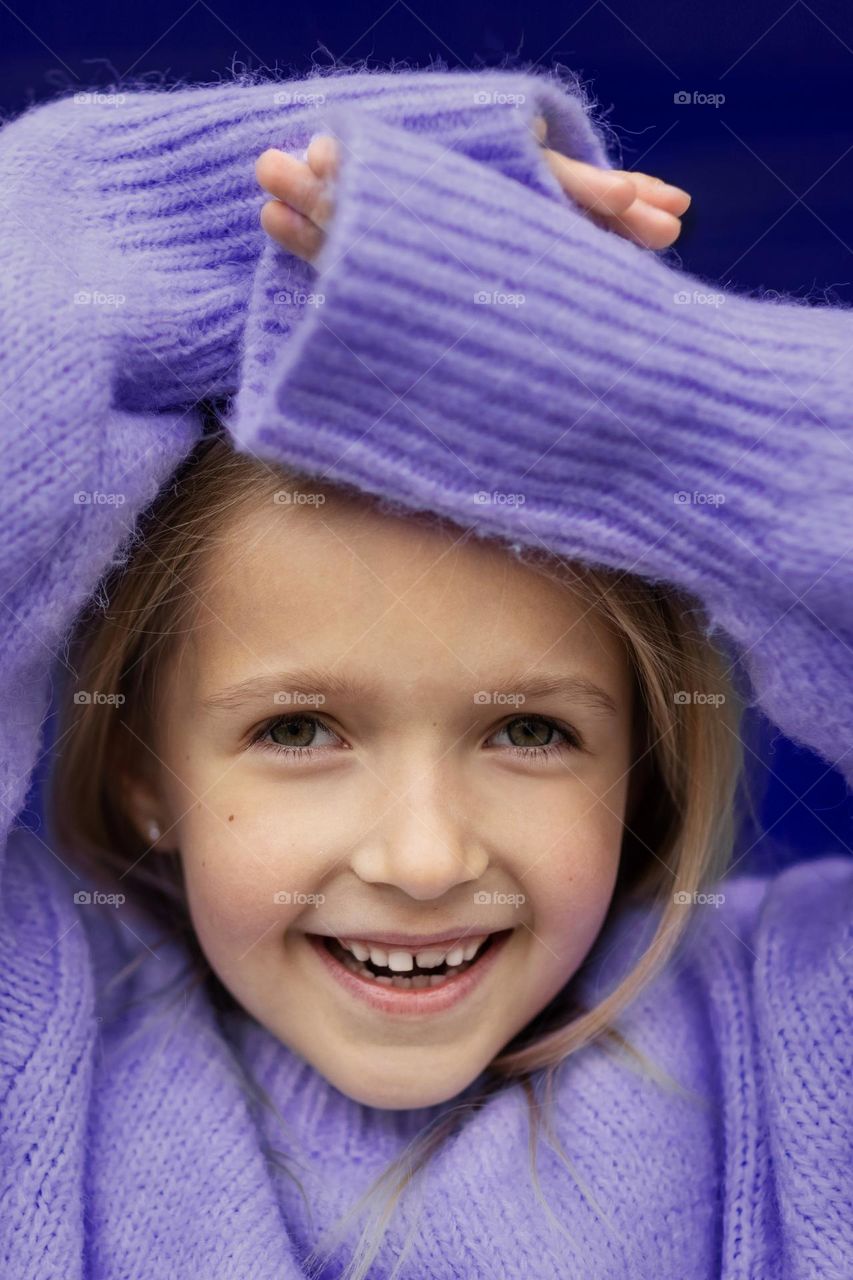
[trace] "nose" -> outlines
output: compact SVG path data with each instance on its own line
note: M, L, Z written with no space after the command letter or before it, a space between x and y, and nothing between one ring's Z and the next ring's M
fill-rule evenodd
M480 879L489 865L489 856L482 844L471 834L469 821L462 817L463 807L447 790L445 783L433 774L421 777L419 781L386 800L384 811L357 847L350 860L351 869L366 883L394 885L415 900L427 900L440 897L459 885Z

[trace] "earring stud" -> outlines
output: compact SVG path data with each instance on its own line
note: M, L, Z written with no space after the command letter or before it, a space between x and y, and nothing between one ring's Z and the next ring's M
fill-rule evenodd
M162 833L159 825L155 820L150 820L148 824L147 831L149 842L152 845L160 839Z

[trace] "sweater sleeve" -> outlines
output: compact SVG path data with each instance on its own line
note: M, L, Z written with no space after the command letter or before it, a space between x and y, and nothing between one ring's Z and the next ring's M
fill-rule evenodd
M853 1241L849 1204L851 1128L850 1080L853 1052L849 1031L853 1007L853 860L840 854L797 863L773 875L727 875L694 905L676 957L633 1001L617 1022L625 1039L694 1094L678 1097L669 1089L649 1088L643 1072L598 1072L591 1078L567 1071L560 1099L560 1138L591 1134L590 1161L606 1182L598 1188L606 1204L617 1204L641 1255L662 1251L655 1275L713 1274L728 1277L783 1277L789 1280L847 1276ZM635 965L659 925L660 909L637 906L614 918L584 964L578 987L589 1005L615 990ZM713 1206L713 1262L698 1267L694 1250L706 1206ZM602 1150L614 1153L605 1170L595 1161Z
M697 990L710 1028L709 1047L722 1095L719 1120L729 1211L723 1216L722 1274L762 1274L761 1244L767 1248L774 1235L760 1226L779 1217L782 1239L778 1245L786 1276L843 1276L849 1268L853 1234L849 1210L851 1127L850 1081L853 1053L849 1031L853 1009L853 860L835 855L793 865L773 877L728 877L719 883L719 905L698 907L682 988L686 1002L695 1002ZM768 1258L768 1274L777 1274Z
M239 446L396 500L407 509L429 508L497 537L679 586L703 602L711 631L728 638L751 687L746 692L789 737L812 748L853 781L853 598L850 555L853 544L853 431L849 406L853 317L848 310L742 295L716 288L588 221L566 198L546 198L469 157L355 111L326 116L344 145L335 214L312 278L315 303L286 347L261 342L250 351L230 425ZM289 269L287 254L269 252L255 283L255 296L272 297Z

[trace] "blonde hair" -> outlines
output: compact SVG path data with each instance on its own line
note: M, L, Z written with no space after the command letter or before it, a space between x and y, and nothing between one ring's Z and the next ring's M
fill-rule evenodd
M672 957L692 915L687 903L722 876L730 861L737 818L742 778L741 703L722 653L709 638L700 606L674 588L610 570L568 563L551 553L515 550L522 563L573 590L621 641L634 681L633 753L619 875L603 930L632 903L661 910L655 931L641 958L610 994L589 1010L575 1001L570 985L502 1050L483 1074L483 1088L418 1135L341 1220L329 1256L348 1222L386 1185L392 1189L384 1208L364 1232L346 1270L346 1280L364 1280L398 1198L466 1114L479 1108L497 1090L520 1084L528 1101L533 1181L541 1203L535 1151L542 1128L555 1145L549 1115L557 1072L570 1056L593 1042L651 1074L665 1087L688 1093L626 1041L615 1020ZM148 741L156 711L158 684L175 641L191 629L199 601L192 585L203 557L227 531L229 516L282 490L346 493L233 450L220 431L206 436L144 517L88 610L81 616L69 643L74 689L122 695L98 704L76 700L67 688L61 702L58 751L47 788L47 821L55 840L98 882L132 888L137 904L173 937L181 937L194 970L193 983L205 982L217 1009L233 1011L237 1006L208 965L194 933L185 899L179 860L158 859L156 871L144 856L148 848L127 811L124 778L139 763L140 743ZM431 513L404 513L410 518L459 529ZM257 1099L272 1107L264 1092L249 1081ZM682 696L700 689L703 699ZM393 507L376 500L379 512Z

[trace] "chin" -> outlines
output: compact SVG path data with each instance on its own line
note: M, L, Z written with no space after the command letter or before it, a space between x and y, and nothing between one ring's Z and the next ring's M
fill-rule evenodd
M474 1080L483 1068L478 1064L468 1071L445 1077L437 1077L435 1072L428 1072L430 1078L419 1081L411 1075L384 1079L380 1072L372 1072L370 1080L358 1080L330 1075L326 1077L338 1090L362 1105L377 1109L392 1110L411 1110L429 1107L452 1100Z

